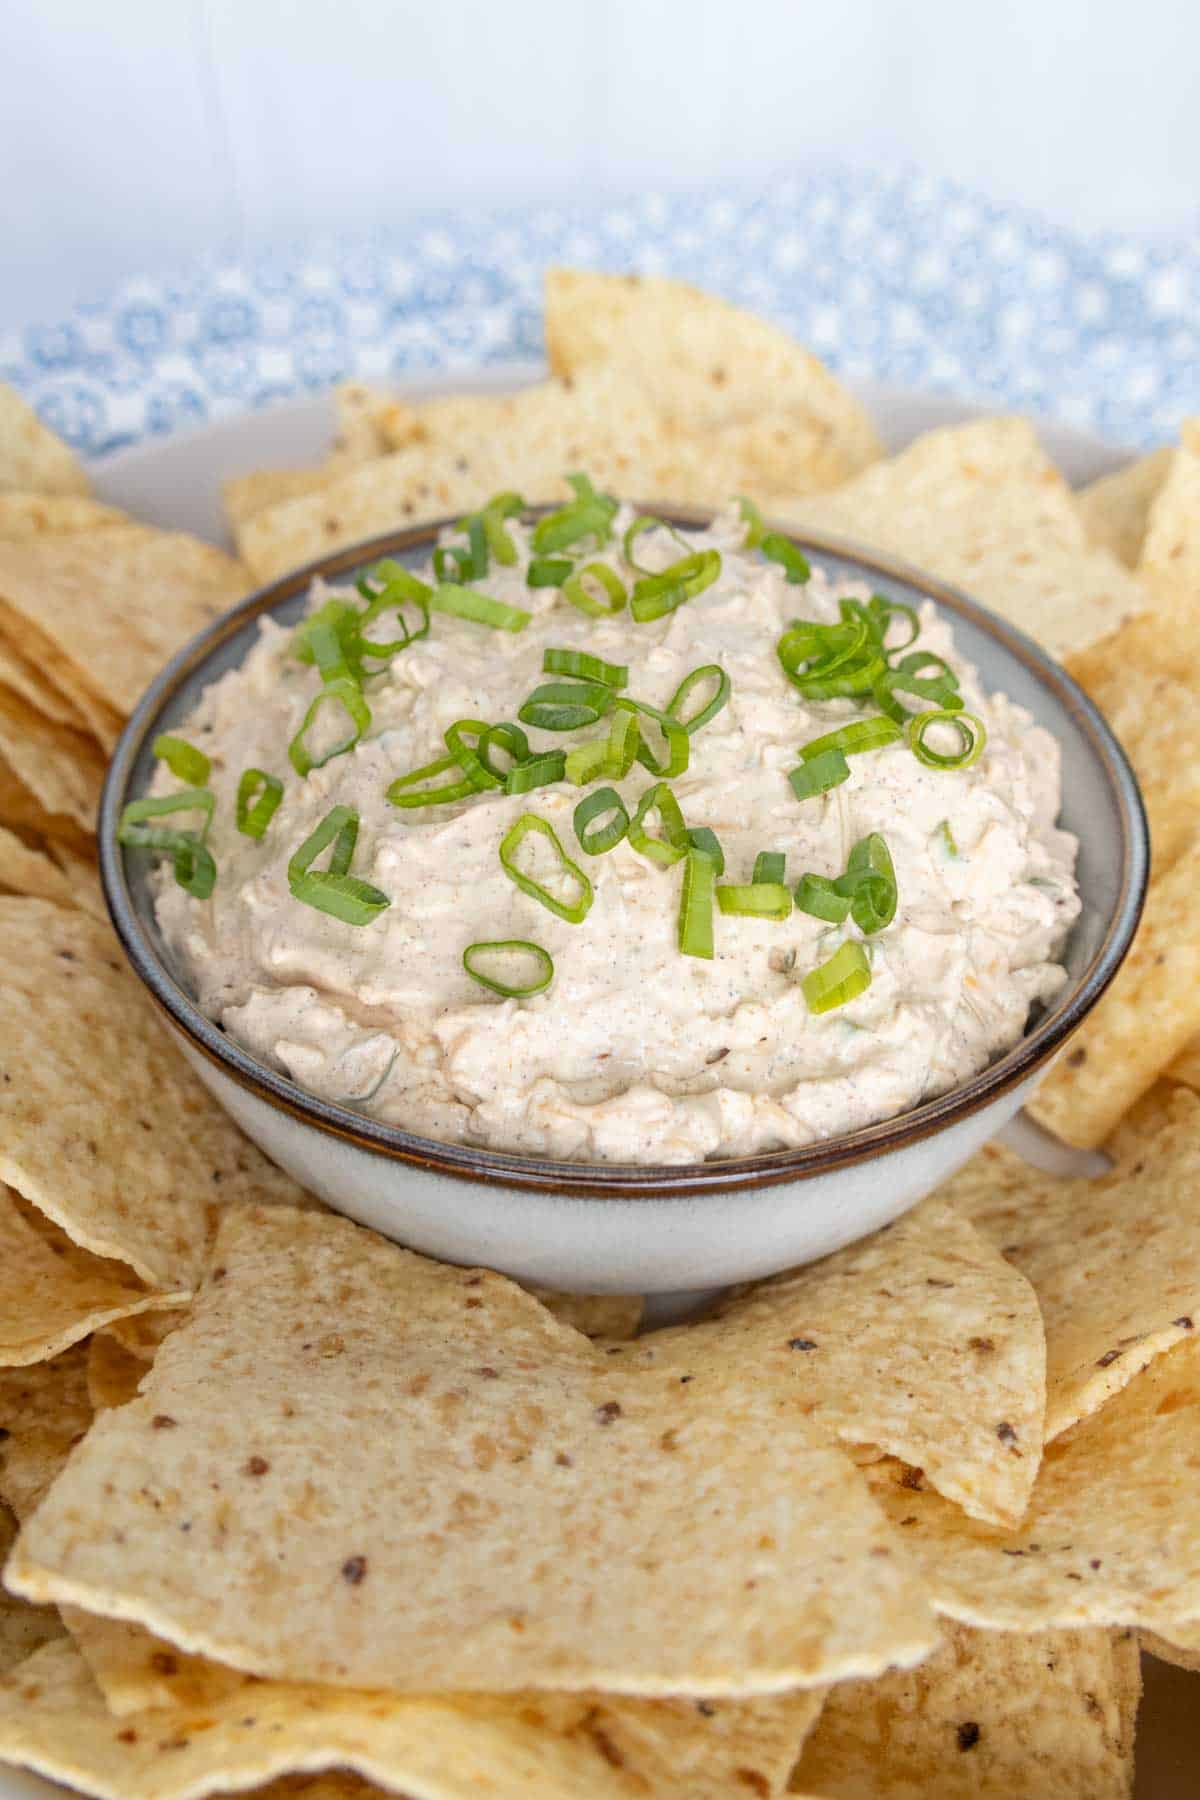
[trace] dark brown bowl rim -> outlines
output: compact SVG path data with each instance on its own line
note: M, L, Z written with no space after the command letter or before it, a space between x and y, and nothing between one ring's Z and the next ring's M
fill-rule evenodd
M1055 696L1081 728L1112 786L1121 823L1121 888L1102 941L1066 999L1002 1057L964 1084L916 1109L849 1134L787 1150L697 1164L588 1164L525 1156L429 1140L316 1097L252 1057L208 1020L173 979L148 939L132 903L115 831L134 765L164 706L220 645L250 621L299 595L317 578L337 579L372 561L434 543L446 520L392 531L326 555L260 588L178 651L143 695L118 741L104 784L99 823L100 872L105 899L123 950L156 1004L192 1048L242 1088L307 1125L372 1153L435 1174L508 1188L583 1198L660 1200L802 1181L914 1144L971 1116L1029 1078L1065 1043L1101 997L1120 967L1141 917L1149 871L1149 834L1137 781L1116 738L1084 691L1026 635L954 587L901 560L830 534L789 531L789 537L816 556L848 557L875 575L918 585L929 598L999 639ZM683 526L704 526L713 518L709 510L658 503L656 511Z

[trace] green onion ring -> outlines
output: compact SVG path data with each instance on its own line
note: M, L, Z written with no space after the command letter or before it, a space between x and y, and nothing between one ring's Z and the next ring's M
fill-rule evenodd
M628 667L612 664L592 654L568 648L549 647L545 650L543 658L543 672L597 682L614 689L624 688L628 683Z
M780 533L769 532L760 538L760 547L764 557L781 565L784 570L788 583L799 585L807 582L811 574L810 565L798 546Z
M766 533L765 524L758 506L746 496L736 496L741 517L746 526L746 530L743 547L747 550L755 549L760 545Z
M354 667L355 645L361 614L351 603L331 598L316 612L302 621L293 634L289 648L293 657L304 664L313 665L318 660L314 652L314 634L332 630L340 641L342 654L350 668L350 674L357 676L358 670Z
M960 855L954 835L948 819L944 819L939 822L937 833L941 839L944 850L949 859L958 860Z
M713 922L713 898L717 872L712 858L702 851L692 849L687 852L681 888L678 922L678 947L682 954L709 960L714 956Z
M505 793L511 796L525 793L564 780L566 771L566 753L560 749L534 754L510 769L505 780Z
M456 546L439 546L432 551L432 564L436 580L440 583L454 583L456 576L459 582L468 582L476 578L477 573L473 550Z
M429 605L432 610L514 633L523 630L528 624L532 615L525 610L513 607L471 588L457 584L443 582L431 595Z
M632 618L639 623L651 622L665 616L709 587L718 579L722 566L720 553L712 548L690 554L658 573L641 577L634 586L630 602Z
M754 883L762 882L766 883L781 884L785 881L786 867L786 853L764 851L757 854L752 879Z
M577 786L582 786L609 772L610 748L610 739L606 737L588 740L565 753L564 774L567 781Z
M155 758L164 761L172 774L178 779L194 787L201 787L208 781L211 771L211 760L206 754L181 737L169 734L159 734L153 742L152 751Z
M904 734L893 722L877 715L853 721L802 746L799 753L803 761L808 761L828 750L836 749L847 755L857 754L884 747L898 740Z
M195 898L203 900L210 896L216 881L216 864L204 842L211 820L215 800L209 789L180 789L176 794L130 802L123 810L117 832L118 841L130 847L165 853L172 857L175 881ZM205 822L201 833L155 826L147 822L175 812L199 809L205 813Z
M524 893L569 923L578 924L586 917L594 897L592 884L582 869L567 856L552 826L537 814L523 813L500 842L499 855L502 868L510 880ZM579 898L569 904L559 900L531 876L524 874L516 865L515 856L523 839L532 832L548 839L559 859L562 869L579 884Z
M480 985L505 998L525 998L544 991L550 984L554 975L554 964L550 954L540 946L527 940L492 940L472 943L463 952L462 961L465 971ZM473 959L480 955L494 955L520 953L532 957L538 965L539 975L532 981L522 984L510 984L489 976L473 966Z
M413 809L448 804L472 797L480 791L469 777L465 776L456 755L450 754L395 779L388 787L386 797L389 803L401 809ZM417 783L429 780L455 769L461 777L456 781L439 787L417 788Z
M630 823L629 814L621 797L613 787L605 786L594 790L580 801L574 810L573 824L580 847L589 855L598 855L610 850L626 836ZM593 820L607 813L616 814L611 820L590 832L588 828Z
M663 757L656 756L639 728L636 758L651 774L670 779L686 771L690 760L690 740L686 727L673 717L643 702L622 695L616 702L617 709L635 714L640 719L644 717L651 720L659 727L664 739Z
M641 797L629 825L628 836L631 847L661 866L670 866L688 854L690 848L687 831L680 808L672 792L665 782L659 782L646 790ZM655 837L645 829L645 821L652 811L657 812L663 831L663 837Z
M181 833L202 843L206 841L215 808L215 795L206 787L182 788L168 795L145 798L128 803L123 809L118 829L119 841L130 845L146 844L147 840L136 833L146 820L166 816L177 812L200 811L204 816L204 825L199 833Z
M977 715L943 708L915 714L906 726L906 735L909 745L917 759L926 766L942 770L961 770L971 766L979 759L987 740L986 728ZM925 735L932 725L940 723L951 725L958 732L961 750L950 754L939 753L924 743Z
M565 557L533 558L528 565L526 578L528 587L538 589L551 587L560 588L571 574L574 567L572 559Z
M678 544L686 549L686 542L668 521L653 515L638 515L624 533L622 539L622 551L625 562L639 575L655 575L656 571L637 561L632 549L637 537L652 529L662 529L668 531Z
M835 883L839 893L849 896L851 917L864 935L871 935L883 929L893 921L897 907L898 891L893 862L885 839L878 833L870 833L854 845L848 858L846 874Z
M491 728L485 720L460 719L445 730L444 737L449 754L455 758L467 779L477 791L503 787L505 777L494 772L484 761L478 750ZM468 735L476 739L473 745L465 741Z
M355 851L360 821L358 812L343 804L335 806L314 829L293 854L288 863L288 878L290 883L309 871L315 858L332 843L328 872L338 874L347 873Z
M750 884L720 884L716 890L716 899L721 913L729 915L754 917L781 923L790 916L792 909L792 897L785 884L770 882L755 882Z
M371 712L357 683L347 677L340 677L327 683L309 706L300 728L288 747L288 758L295 772L304 779L314 768L320 768L334 758L354 748L371 722ZM306 738L320 708L331 700L340 704L346 712L354 729L319 758L313 756L307 747Z
M357 582L358 591L369 603L356 620L358 650L376 658L389 660L414 642L428 635L430 630L429 600L432 592L428 585L400 565L389 559L380 562ZM366 637L366 627L383 614L395 610L403 637L383 642ZM421 616L422 624L410 628L402 610L405 605L414 605ZM383 584L377 588L371 584L377 581Z
M826 962L811 971L804 977L801 985L810 1013L821 1014L839 1007L856 998L871 985L870 962L861 944L852 941L843 943Z
M240 776L236 798L236 823L239 833L261 841L282 799L283 783L279 778L256 767L249 767Z
M636 710L618 707L614 711L609 727L607 765L605 771L611 779L620 780L629 774L641 746L641 739Z
M626 590L619 577L607 564L593 561L571 575L562 584L562 595L580 611L591 617L606 617L618 613L624 608L627 598ZM585 582L590 579L598 582L606 596L606 600L597 599L586 589Z
M716 874L719 878L724 874L726 865L723 849L714 831L710 827L703 826L687 830L687 836L690 848L710 857L714 864Z
M843 752L836 748L807 759L789 773L788 780L797 799L803 800L817 796L846 781L850 773L849 765Z
M493 776L499 785L503 785L511 769L502 770L497 768L490 758L493 745L497 745L511 756L512 767L528 759L531 753L527 736L516 723L508 722L487 725L476 746L475 755L487 773Z
M505 520L518 516L525 508L525 502L519 494L509 491L494 495L482 510L482 523L489 551L497 563L507 566L513 566L517 560L517 549L505 526Z
M289 888L294 898L343 922L359 926L367 924L390 905L390 898L374 886L348 873L359 831L359 814L347 805L336 805L295 851L288 863ZM313 871L311 866L316 857L331 844L331 853L326 870Z
M664 710L667 715L677 718L689 736L706 726L727 705L731 691L731 683L727 673L716 663L698 667L685 676ZM680 718L680 712L695 686L704 681L716 678L716 687L711 699L687 719Z
M546 553L564 549L588 537L592 538L596 547L603 545L610 535L612 520L618 509L618 503L609 496L597 493L586 474L575 474L565 477L577 497L558 510L543 517L534 527L532 541L535 552Z
M612 709L615 690L604 682L586 680L564 681L539 684L518 710L518 718L526 725L548 731L569 731L596 723Z
M797 910L830 924L841 924L849 915L851 907L850 896L840 891L834 879L807 872L795 888L795 902Z

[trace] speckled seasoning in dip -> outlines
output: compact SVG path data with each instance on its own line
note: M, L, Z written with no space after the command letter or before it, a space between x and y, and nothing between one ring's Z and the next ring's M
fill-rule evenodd
M797 799L803 747L856 721L884 717L873 694L817 699L789 680L776 647L796 619L825 627L812 663L834 665L855 631L833 632L871 592L746 543L757 535L733 509L704 532L645 528L624 542L634 514L623 507L602 539L549 549L504 509L494 514L486 575L463 533L449 534L427 582L477 594L531 615L522 629L499 628L435 608L426 634L351 681L302 728L322 685L341 682L335 633L314 661L297 660L296 634L267 619L246 662L208 688L181 734L202 759L160 766L152 792L166 797L188 778L214 796L207 842L217 875L209 898L197 898L164 861L155 872L157 917L205 1012L248 1050L316 1094L433 1138L525 1153L594 1161L677 1162L760 1153L847 1133L960 1085L1019 1039L1032 1004L1052 999L1066 979L1057 959L1078 909L1074 839L1055 827L1060 800L1059 747L1019 706L983 691L932 604L914 622L883 615L884 649L927 653L923 673L986 729L984 750L968 767L929 767L900 728L891 742L849 754L846 778ZM596 768L582 786L561 777L519 793L471 788L472 746L457 764L444 736L458 721L514 722L536 688L579 680L542 667L547 649L586 652L628 676L608 699L590 682L592 721L557 730L522 724L531 759L609 737L620 719L634 717L651 761L670 752L651 715L613 705L613 695L664 710L691 671L715 663L728 679L728 701L687 739L687 765L641 822L669 862L622 839L592 855L576 836L575 809L599 785L615 788L630 819L658 777L637 760L624 775ZM598 608L648 580L653 617L579 611L556 585L530 586L529 566L554 554L546 580L598 561L614 573L607 593L592 576L586 590ZM308 866L349 875L359 924L305 902L291 858L340 807ZM388 799L396 780L443 758L446 768L399 791L459 784L464 798L403 809ZM749 888L774 875L773 917L726 909L720 890ZM472 977L462 959L471 946L513 939L534 951L473 953L475 967L504 985L541 990L509 999ZM834 960L860 973L815 1012L810 977ZM925 734L926 747L953 758L964 737L945 721ZM287 754L300 733L302 766L355 733L362 735L301 778ZM537 818L508 858L528 880L517 886L499 849L526 814ZM854 886L872 844L893 884ZM805 890L831 916L817 917L791 901L806 874L823 878ZM362 608L357 592L314 589L313 615L333 598ZM688 718L714 693L715 676L676 708ZM648 575L686 560L683 590ZM531 716L575 715L560 692ZM598 814L582 833L588 843L620 814ZM237 828L239 782L243 820L266 820L260 837ZM891 698L909 713L930 703L904 690ZM502 777L511 760L501 742L488 759ZM368 632L376 642L391 635L383 617ZM337 822L353 815L359 828L338 838ZM880 891L896 910L870 913Z

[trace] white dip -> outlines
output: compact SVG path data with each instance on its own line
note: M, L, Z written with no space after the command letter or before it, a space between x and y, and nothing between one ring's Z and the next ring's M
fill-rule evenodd
M519 565L493 569L478 587L534 615L519 635L435 613L431 632L365 684L373 724L358 746L299 780L286 755L321 679L290 655L291 634L268 620L244 665L210 686L182 734L212 757L216 810L209 840L219 873L211 900L191 899L163 862L156 873L158 918L205 1011L250 1051L315 1093L432 1138L582 1161L675 1162L752 1154L837 1135L891 1116L962 1083L1020 1038L1032 1004L1053 998L1066 977L1056 961L1079 906L1073 874L1076 840L1054 827L1060 801L1059 747L1019 706L983 692L933 606L923 608L919 643L954 665L966 706L987 723L987 747L975 766L951 773L922 766L904 741L850 758L850 780L802 804L787 784L801 745L876 707L846 700L806 705L781 671L775 644L793 617L836 621L838 596L869 597L868 588L832 582L816 566L807 585L790 585L779 565L742 550L743 526L732 514L688 542L722 552L718 582L658 622L586 618L552 588L527 588L528 531L512 525ZM623 843L595 858L581 852L571 822L583 790L561 783L517 797L489 791L459 804L399 812L385 797L393 779L446 753L442 733L458 719L511 720L543 675L545 647L571 646L629 666L628 694L662 708L691 669L717 661L733 683L730 703L692 739L690 768L670 783L689 827L710 826L724 847L727 882L749 883L758 851L786 851L789 887L807 871L839 877L857 840L881 832L893 857L900 899L894 922L868 940L872 981L862 996L826 1014L810 1014L800 980L859 928L828 925L795 909L784 924L715 914L713 960L681 955L676 936L683 863L664 869ZM288 858L338 802L353 806L362 819L351 871L389 895L390 907L364 927L342 923L291 896ZM564 922L509 882L497 856L502 836L525 811L547 820L596 888L584 922ZM465 947L498 938L532 940L552 954L556 973L550 989L530 999L499 1000L463 972ZM261 843L234 828L237 779L251 765L284 778L285 795ZM682 556L678 542L662 530L637 538L637 560L657 569ZM608 732L609 719L582 732L528 732L533 749L563 748ZM619 786L629 812L655 778L637 763ZM626 508L604 559L632 580L619 549ZM179 785L160 767L154 792Z

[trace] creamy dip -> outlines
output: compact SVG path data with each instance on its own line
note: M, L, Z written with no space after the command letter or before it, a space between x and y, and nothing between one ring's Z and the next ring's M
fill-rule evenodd
M946 659L959 676L964 704L987 724L987 747L973 767L949 772L923 766L904 741L851 757L848 781L800 802L786 780L803 744L877 708L850 700L805 703L782 672L775 645L793 618L836 622L838 597L869 598L870 589L814 571L805 586L743 546L744 526L732 513L686 542L721 551L720 579L688 603L654 623L583 616L554 588L528 588L529 530L511 524L518 564L493 568L477 587L534 615L519 634L444 615L365 687L373 722L358 746L298 779L285 753L322 683L291 651L293 633L266 619L246 662L208 688L182 734L212 758L214 894L192 899L163 864L155 873L158 919L205 1012L247 1049L312 1092L428 1137L518 1152L592 1161L677 1162L759 1153L844 1133L898 1113L960 1084L1019 1039L1032 1005L1052 999L1066 978L1056 959L1079 906L1073 871L1077 842L1055 827L1060 801L1059 747L1018 705L984 692L932 604L921 609L919 646ZM845 940L864 941L852 919L834 927L795 909L785 923L715 914L713 960L680 954L676 935L683 864L662 868L624 842L594 858L581 851L571 823L583 790L563 782L514 797L490 790L456 804L399 812L385 797L392 780L445 754L444 731L459 719L511 720L540 681L547 646L573 647L629 667L628 694L662 709L690 670L719 662L732 682L729 704L691 739L690 767L669 782L689 827L710 826L722 843L728 882L749 883L759 851L786 851L789 887L806 872L839 877L857 840L882 833L894 863L899 898L894 922L868 939L872 981L862 995L828 1013L811 1013L800 982ZM349 925L293 898L288 858L339 802L361 815L352 871L387 894L391 905L365 926ZM595 886L594 905L579 925L562 920L512 884L498 859L501 838L528 811L549 822ZM533 940L554 958L552 985L532 998L498 999L464 972L463 951L476 941ZM285 794L261 842L235 828L238 776L252 766L281 776ZM683 554L676 536L660 529L638 536L634 554L646 567L663 568ZM562 748L608 731L605 719L587 732L527 731L533 750ZM637 763L618 786L630 814L654 777ZM624 508L603 559L631 582L619 535L633 515ZM160 768L154 792L178 785Z

